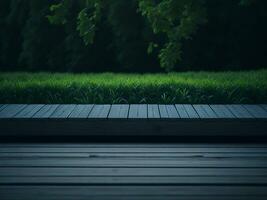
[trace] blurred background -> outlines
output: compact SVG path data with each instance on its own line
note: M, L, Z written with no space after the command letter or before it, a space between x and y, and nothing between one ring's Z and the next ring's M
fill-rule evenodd
M160 72L165 70L160 65L157 51L148 54L147 50L150 42L154 41L158 44L163 44L167 37L163 34L154 34L152 28L138 10L138 0L109 0L112 6L103 8L101 19L98 23L93 44L86 45L77 30L77 12L81 11L79 1L73 1L72 7L68 11L68 23L64 25L54 25L49 22L48 17L51 13L50 9L51 5L61 2L54 0L0 0L0 71L44 71L67 72ZM182 48L181 61L176 63L173 69L174 71L199 70L214 70L212 71L254 69L267 67L267 25L267 0L255 0L243 5L239 0L205 0L206 22L200 26L191 38L182 40Z

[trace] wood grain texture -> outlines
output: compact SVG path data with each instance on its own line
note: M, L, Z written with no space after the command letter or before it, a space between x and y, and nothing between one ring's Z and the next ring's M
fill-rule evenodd
M75 119L76 118L86 119L89 115L93 107L93 104L88 104L90 105L76 105L74 109L68 117L69 118Z
M152 136L205 136L209 137L222 136L255 137L267 137L267 123L266 111L263 105L182 105L178 104L174 105L149 105L145 104L131 105L125 104L123 105L2 105L0 113L0 137L5 137L18 136L23 137L27 136L31 137L50 136Z
M108 199L170 199L174 198L189 199L230 199L235 200L256 199L267 199L267 144L261 144L136 144L0 144L0 198L6 200L53 199L97 199L101 200Z
M159 119L160 117L159 109L157 104L148 104L148 118L153 119Z
M88 118L92 119L96 118L97 119L107 119L111 106L112 105L94 105L94 106L89 115Z
M54 104L56 105L49 104L51 105L46 105L43 107L36 113L32 116L32 118L37 119L48 119L55 111L59 106L59 105Z
M3 118L12 118L26 107L28 105L22 104L15 104L11 105L8 105L1 110L0 113L0 119Z
M13 117L16 118L29 118L33 117L33 115L37 113L44 105L38 104L34 104L32 105L28 105L20 112Z
M116 104L112 105L109 113L108 118L112 119L116 118L114 119L127 119L129 110L129 105L117 104L118 105L114 105Z
M235 117L229 109L224 105L210 105L211 109L215 112L218 118L229 119L235 118Z

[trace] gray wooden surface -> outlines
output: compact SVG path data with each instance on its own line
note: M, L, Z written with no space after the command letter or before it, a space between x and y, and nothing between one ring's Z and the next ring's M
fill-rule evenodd
M267 145L263 144L0 144L0 194L1 200L8 200L63 199L122 199L126 200L130 199L188 199L192 200L217 199L230 199L234 200L255 199L267 199Z
M109 118L134 119L138 118L145 119L155 118L170 119L174 118L177 119L189 119L199 118L204 119L208 118L213 119L245 119L250 118L267 119L267 109L266 105L203 105L205 104L198 105L178 104L174 105L140 104L134 104L130 105L124 104L102 105L94 105L90 104L86 105L78 105L74 104L64 105L44 105L32 104L28 105L20 104L0 104L0 118L8 118L12 119L27 118L68 118L73 119L78 118L82 118L86 119L91 118Z
M197 105L183 104L168 105L146 104L130 104L97 105L87 104L80 105L72 104L66 105L62 104L56 105L42 105L32 104L28 105L20 104L0 104L0 136L43 136L52 135L50 136L61 135L75 136L95 135L100 136L105 135L129 135L133 136L137 135L150 136L154 135L179 136L246 136L267 136L267 108L265 104L261 105L205 105L201 104Z

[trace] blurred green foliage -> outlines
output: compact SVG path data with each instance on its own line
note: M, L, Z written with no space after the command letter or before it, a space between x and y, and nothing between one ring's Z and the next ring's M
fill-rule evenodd
M81 74L61 73L4 73L0 74L0 103L157 103L206 103L266 103L267 99L267 70L254 70L256 71L236 72L194 72L158 74L147 74L143 75L139 74L105 73L98 74L90 73Z
M263 68L267 66L265 55L267 51L266 41L267 29L266 23L267 19L267 1L260 0L131 0L41 0L0 0L0 70L63 71L75 72L88 71L106 71L151 72L177 70L205 70L246 69Z

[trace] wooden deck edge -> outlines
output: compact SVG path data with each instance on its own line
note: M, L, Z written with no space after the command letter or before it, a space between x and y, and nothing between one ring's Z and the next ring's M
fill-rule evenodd
M26 119L22 120L0 120L0 126L1 128L0 137L11 136L28 136L32 137L47 136L225 136L246 137L267 136L267 125L266 120L190 120L115 120L85 120L81 119L71 120L61 120L57 119L53 120L49 119L37 120Z

